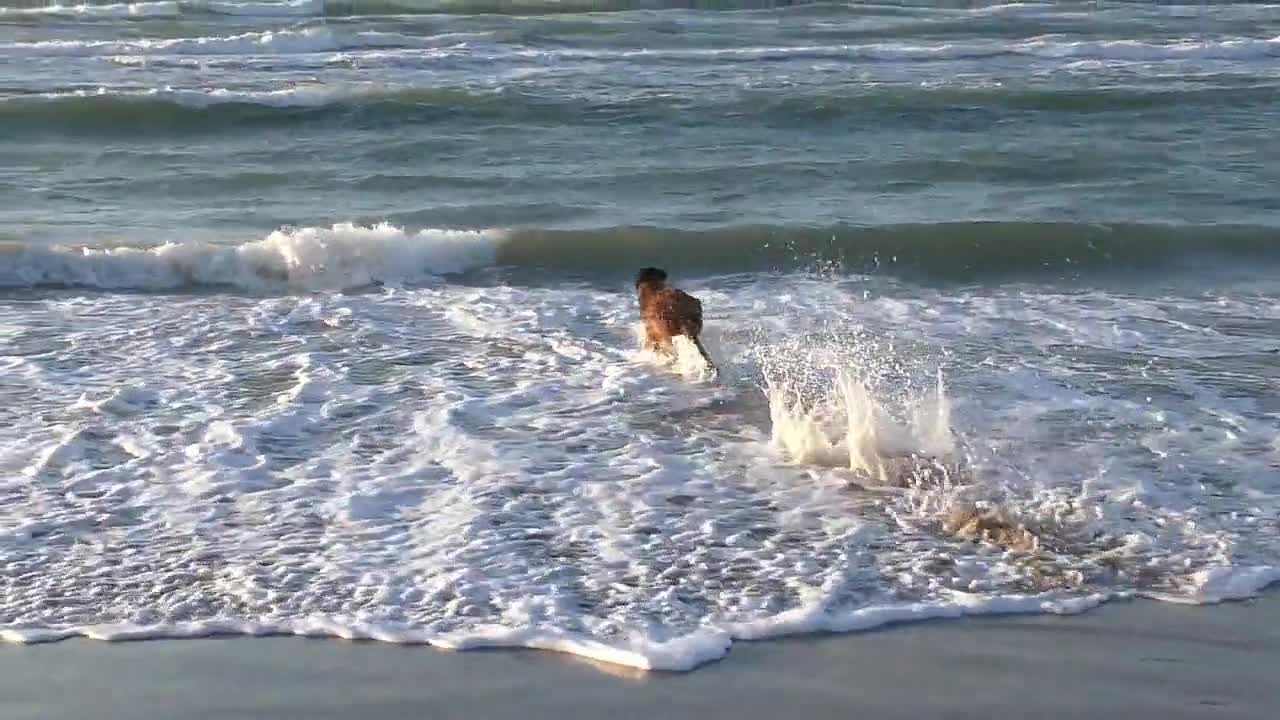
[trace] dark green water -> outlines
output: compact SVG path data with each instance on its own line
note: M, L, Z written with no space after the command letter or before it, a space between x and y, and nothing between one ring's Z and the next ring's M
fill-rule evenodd
M405 228L603 229L636 226L689 231L765 226L774 230L774 246L833 235L856 256L896 255L894 242L870 241L846 229L945 224L912 232L952 264L1068 264L1101 234L1090 223L1122 224L1111 236L1154 256L1220 246L1229 256L1274 245L1280 212L1280 147L1273 140L1280 114L1280 12L1252 4L1071 3L999 5L731 3L439 2L149 3L26 11L10 0L0 18L0 236L20 243L135 244L196 239L231 244L254 240L279 227L386 222ZM972 263L964 260L978 222L1009 223ZM742 260L715 234L705 238L730 265ZM704 238L687 234L671 240L691 253ZM614 232L599 239L607 247L634 239ZM554 268L572 244L545 259ZM1238 226L1224 237L1212 225Z

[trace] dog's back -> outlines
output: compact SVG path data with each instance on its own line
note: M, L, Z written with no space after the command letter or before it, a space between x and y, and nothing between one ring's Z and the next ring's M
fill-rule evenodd
M696 338L701 334L703 327L703 314L701 301L678 289L665 286L658 287L642 287L639 292L641 315L651 339L668 338L679 335Z

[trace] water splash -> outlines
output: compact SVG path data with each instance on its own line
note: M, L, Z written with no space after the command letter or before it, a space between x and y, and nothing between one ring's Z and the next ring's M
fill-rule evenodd
M950 425L950 406L940 374L935 390L921 397L907 400L901 408L891 408L871 391L854 369L837 370L827 393L808 403L788 378L766 376L765 392L769 402L772 442L794 462L832 467L846 467L858 475L879 484L903 484L907 476L927 459L945 459L955 450L956 444Z

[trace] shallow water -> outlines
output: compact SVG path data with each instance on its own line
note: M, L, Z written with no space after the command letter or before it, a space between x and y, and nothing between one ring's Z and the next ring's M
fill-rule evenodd
M1074 612L1131 593L1188 603L1247 596L1280 577L1280 326L1274 126L1280 9L1261 5L1023 4L949 10L895 5L693 6L583 13L587 3L153 3L4 9L0 14L0 615L0 636L15 641L247 633L299 633L439 644L544 646L641 667L686 669L722 654L733 639L981 612ZM631 273L661 263L708 307L708 344L722 371L713 378L688 356L672 364L639 352Z

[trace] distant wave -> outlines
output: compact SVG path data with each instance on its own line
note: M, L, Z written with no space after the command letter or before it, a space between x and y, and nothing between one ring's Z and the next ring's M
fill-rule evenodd
M204 10L213 14L236 15L263 17L315 16L325 14L325 0L289 0L285 2L236 2L217 0L210 0L209 2L184 4L184 7L196 10Z
M325 0L289 0L273 2L237 2L226 0L209 0L205 2L196 2L189 0L152 0L137 2L100 4L67 2L32 7L14 8L0 7L0 16L83 18L163 18L203 14L269 17L318 16L325 14Z
M409 15L563 15L636 11L676 11L680 10L723 11L813 12L822 15L876 15L889 14L925 18L940 16L967 18L998 15L1051 15L1060 8L1051 3L1027 2L987 2L958 7L881 3L853 3L812 0L150 0L109 3L69 0L33 7L0 7L0 16L67 18L160 18L181 15L228 15L252 17L367 17ZM1215 12L1235 11L1266 12L1276 5L1242 3L1223 3L1214 7Z
M171 0L162 1L102 4L74 3L64 4L60 3L33 7L12 8L8 7L0 8L0 17L41 17L120 18L142 18L175 17L183 13L179 2Z
M275 0L242 1L232 0L153 0L128 3L99 4L72 1L33 7L0 7L0 15L39 17L122 18L166 17L204 14L261 17L324 16L334 17L439 14L474 15L515 15L572 14L637 10L678 10L682 9L739 10L773 9L822 3L792 2L785 0L721 0L709 3L704 0Z
M1172 267L1195 258L1245 259L1280 264L1280 227L1119 225L1017 222L963 222L955 223L872 226L847 225L808 227L745 226L706 230L680 230L640 227L617 228L595 231L514 231L499 247L495 261L507 265L593 273L626 269L658 259L673 266L715 272L837 268L854 272L881 272L899 276L951 280L1087 273L1102 271L1146 271Z
M1069 41L1054 37L1042 37L1016 42L942 43L915 43L893 42L854 44L784 45L768 47L528 50L530 54L549 55L565 59L583 58L599 60L615 58L631 60L647 58L669 60L708 59L752 61L791 59L898 61L938 61L980 59L1004 56L1109 61L1152 61L1185 59L1248 60L1280 57L1280 36L1268 38L1237 38L1209 41L1187 40L1157 43L1132 40Z
M1253 81L1249 84L1178 88L1059 88L878 86L777 92L766 89L743 90L730 97L660 95L619 98L528 92L508 88L423 87L370 83L297 85L265 91L224 88L83 89L0 95L0 131L63 132L118 135L153 132L206 133L255 125L286 125L303 120L346 123L363 119L413 123L467 116L478 120L545 121L577 125L631 119L661 119L677 115L686 121L722 122L727 116L741 122L783 123L792 127L807 122L875 123L890 119L907 127L914 121L935 123L940 113L990 112L1001 109L1086 113L1091 112L1234 107L1273 103L1280 86ZM446 45L456 40L453 36L436 36L435 41Z
M678 230L644 227L621 227L579 231L530 229L469 231L425 230L414 233L386 224L368 227L347 224L276 231L262 239L237 245L173 243L157 247L74 248L16 243L0 245L0 287L76 287L109 290L150 291L218 288L256 292L343 290L376 284L415 284L435 275L460 273L496 265L562 275L613 276L656 261L683 271L719 273L780 270L836 269L948 281L1159 270L1209 258L1280 264L1280 227L1107 225L994 222L868 227L736 227L708 230Z
M853 60L891 62L923 62L965 60L1009 56L1076 61L1131 62L1182 60L1220 60L1243 61L1280 58L1280 37L1150 42L1129 39L1077 41L1047 36L1018 41L950 42L892 42L837 44L720 47L570 48L543 48L515 45L499 49L476 50L468 55L478 61L526 57L560 61L575 60L646 62L749 62L794 60ZM264 55L427 47L434 46L431 37L372 31L349 32L319 26L307 28L243 33L235 35L154 39L90 40L50 40L0 45L0 52L17 58L60 56ZM124 13L153 4L158 13L173 3L153 3L137 5L94 6Z
M139 91L76 91L19 95L0 99L0 128L123 134L160 130L201 133L257 125L288 124L298 120L361 113L420 117L441 112L502 112L501 102L514 99L501 93L480 93L444 88L392 88L377 86L301 86L258 92L227 89L188 90L164 88Z
M419 47L430 40L396 33L370 31L345 32L323 27L312 27L307 29L249 32L234 35L181 38L114 40L52 40L14 43L0 46L0 53L19 57L190 55L280 55L360 49Z

